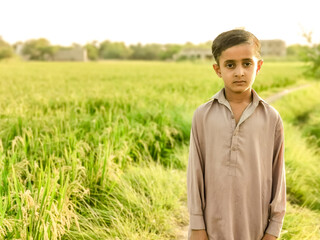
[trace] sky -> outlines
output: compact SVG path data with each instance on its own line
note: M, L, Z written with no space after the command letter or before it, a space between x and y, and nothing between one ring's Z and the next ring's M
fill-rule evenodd
M46 38L53 44L68 46L74 43L85 44L94 40L101 42L105 40L126 42L126 44L147 43L181 43L192 42L197 44L213 40L219 33L240 27L252 32L261 40L272 39L282 39L289 45L297 43L303 44L307 43L302 34L312 32L314 42L320 43L320 18L317 0L305 0L301 1L285 0L163 0L48 0L2 0L0 6L0 35L6 41L12 44L18 41L23 41L42 37Z

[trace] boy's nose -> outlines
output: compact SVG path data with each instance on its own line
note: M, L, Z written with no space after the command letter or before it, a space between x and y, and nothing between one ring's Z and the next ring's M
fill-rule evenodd
M243 77L244 75L244 71L242 67L238 67L235 71L235 77Z

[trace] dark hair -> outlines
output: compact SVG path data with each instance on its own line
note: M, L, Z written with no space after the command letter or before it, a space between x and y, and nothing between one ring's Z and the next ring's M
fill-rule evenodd
M227 31L220 34L215 38L212 44L212 53L215 60L218 65L219 65L219 58L224 50L225 50L236 45L238 45L244 43L254 44L255 46L256 52L256 56L257 58L261 58L260 52L261 46L260 42L256 37L256 36L249 32L241 29L236 29L228 31Z

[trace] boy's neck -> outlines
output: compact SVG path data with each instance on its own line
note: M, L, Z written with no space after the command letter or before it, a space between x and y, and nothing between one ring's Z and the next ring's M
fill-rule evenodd
M252 100L252 88L250 88L244 92L240 93L236 93L229 91L226 88L225 91L225 96L228 102L237 103L250 103Z

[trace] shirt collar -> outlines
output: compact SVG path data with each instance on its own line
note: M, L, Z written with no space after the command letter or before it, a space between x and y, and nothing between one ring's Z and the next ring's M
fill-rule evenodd
M211 99L215 100L215 99L220 103L225 105L229 105L229 103L226 98L225 95L225 88L222 88L221 90L211 97ZM258 105L260 101L265 102L256 92L253 88L252 90L253 98L252 104L254 105Z
M252 115L256 108L262 100L262 102L265 102L252 88L253 100L247 107L242 114L237 126L238 126L248 118ZM232 111L231 107L225 96L225 89L223 88L210 99L216 100L221 104L225 105L230 111L231 113Z

